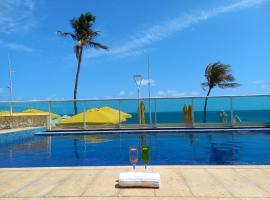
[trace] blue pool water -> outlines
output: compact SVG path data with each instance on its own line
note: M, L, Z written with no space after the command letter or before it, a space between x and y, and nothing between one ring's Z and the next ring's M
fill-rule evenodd
M0 136L0 167L36 167L69 166L96 166L119 165L130 165L129 160L129 147L134 144L140 148L143 144L150 145L150 163L152 165L242 165L253 164L257 165L264 164L270 164L270 131L237 131L223 132L219 131L209 132L181 132L171 133L167 132L155 133L102 134L90 135L47 136L38 136L34 135L35 131L29 131L6 134ZM142 163L139 155L139 165L143 164Z

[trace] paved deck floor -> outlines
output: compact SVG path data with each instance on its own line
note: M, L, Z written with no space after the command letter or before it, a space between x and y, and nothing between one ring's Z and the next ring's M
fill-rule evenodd
M181 200L210 199L222 199L226 200L243 199L270 199L270 166L229 166L225 167L221 166L160 166L149 167L148 171L152 171L159 172L161 176L161 187L158 189L132 188L126 189L119 188L116 181L120 172L125 171L131 171L131 167L81 167L59 168L28 168L0 169L0 199L67 199L95 199L99 200L142 199L150 200L155 199L177 199ZM138 167L136 171L144 171L143 167Z

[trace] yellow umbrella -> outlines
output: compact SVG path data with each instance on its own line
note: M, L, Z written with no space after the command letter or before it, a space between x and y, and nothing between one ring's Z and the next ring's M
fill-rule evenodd
M106 112L108 112L117 116L119 116L119 110L117 110L107 106L105 106L99 109L102 110ZM132 116L131 114L120 111L120 113L121 119L125 119L124 120L128 118L131 118Z
M6 111L0 111L0 116L5 116L10 115L10 112Z
M139 111L139 120L140 124L145 124L145 113L144 115L145 109L145 105L143 101L140 102Z
M119 122L119 117L116 115L97 108L92 108L94 109L87 110L85 113L83 112L69 118L61 120L61 121L56 124L57 126L62 125L80 125L84 124L84 118L87 125L99 125L114 124L118 124ZM125 121L125 119L120 119L120 121Z
M189 122L192 123L192 112L193 108L192 105L188 105L188 110Z
M46 113L50 114L47 112L46 112L36 109L28 109L21 112L24 113L42 113L42 114ZM52 113L51 112L51 117L52 119L56 119L60 117L60 115Z
M192 121L192 107L193 106L189 105L184 104L183 108L184 120L185 123L191 123Z

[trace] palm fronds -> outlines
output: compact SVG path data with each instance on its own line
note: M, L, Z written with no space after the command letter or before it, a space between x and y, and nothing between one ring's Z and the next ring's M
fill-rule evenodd
M208 91L207 96L209 96L212 89L217 86L218 87L223 89L228 88L234 88L240 86L240 84L234 82L235 80L234 76L231 73L231 66L229 65L223 64L220 62L214 62L216 63L211 63L206 67L205 72L205 76L207 80L208 81L201 84L201 85L205 91L206 88L208 88ZM206 110L207 106L208 98L205 99L204 110L204 123L206 123Z
M216 86L220 87L221 88L236 87L240 85L236 83L230 83L232 82L236 79L234 77L231 73L231 67L232 66L223 64L220 62L216 62L214 63L210 63L206 68L205 72L205 76L207 80L207 83L208 84L204 83L201 85L205 87L210 87L212 88Z
M100 35L99 31L97 31L93 30L93 26L96 20L95 16L88 12L83 14L82 14L77 18L70 20L70 23L73 30L73 32L68 32L58 31L58 34L63 37L65 37L69 36L78 43L73 47L76 58L78 62L78 64L75 82L74 93L74 100L78 99L77 98L77 93L78 81L79 77L82 58L83 48L85 47L89 47L97 49L103 49L108 50L108 47L99 43L95 41L96 37L100 36ZM77 114L77 104L75 100L74 103L74 113Z

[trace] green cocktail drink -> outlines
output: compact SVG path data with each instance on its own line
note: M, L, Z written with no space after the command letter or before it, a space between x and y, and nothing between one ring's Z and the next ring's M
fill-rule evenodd
M149 162L150 158L150 146L142 146L142 160L145 166L145 168L146 168Z

